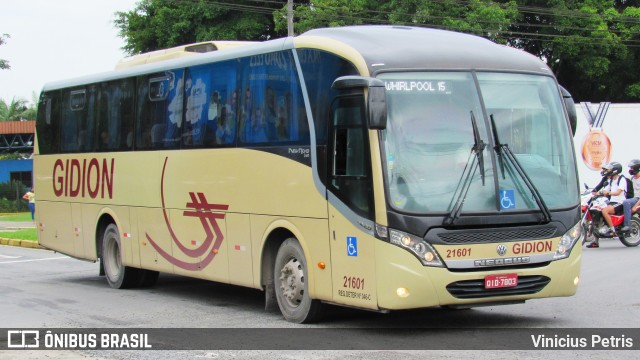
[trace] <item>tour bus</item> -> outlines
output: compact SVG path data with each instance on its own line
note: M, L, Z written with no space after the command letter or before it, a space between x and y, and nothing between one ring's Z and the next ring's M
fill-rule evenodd
M301 323L319 320L327 303L381 312L439 306L459 308L520 303L532 299L574 295L578 286L581 248L579 187L572 139L575 110L571 96L558 84L551 70L535 56L476 36L426 28L390 26L357 26L311 30L299 36L260 42L224 44L180 48L174 57L167 51L156 61L152 54L120 64L115 71L44 85L38 106L35 179L38 196L37 221L40 245L72 257L96 262L111 288L151 287L163 272L263 290L266 309L279 310L287 321Z

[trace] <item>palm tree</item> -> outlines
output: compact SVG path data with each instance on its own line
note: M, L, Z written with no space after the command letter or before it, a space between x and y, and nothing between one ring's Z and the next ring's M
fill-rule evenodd
M35 106L27 102L26 100L13 98L9 104L2 99L0 99L0 121L8 121L31 120L35 120L36 112Z

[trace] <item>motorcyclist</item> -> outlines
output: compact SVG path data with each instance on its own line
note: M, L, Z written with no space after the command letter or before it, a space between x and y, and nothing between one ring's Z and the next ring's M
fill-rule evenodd
M610 196L610 201L608 206L601 210L602 216L609 227L609 231L601 235L606 236L615 236L617 235L611 219L612 214L623 214L623 207L622 205L625 199L625 194L627 182L618 180L622 171L622 165L618 162L611 162L605 166L606 170L606 174L610 177L608 184L601 190L597 193L607 196ZM592 248L598 248L599 246L598 240L595 241L586 246Z
M621 229L622 232L628 232L630 229L630 221L632 216L632 212L636 210L640 205L640 160L636 159L632 159L628 165L632 183L633 183L634 197L630 198L624 200L623 205L624 221L624 225Z
M605 164L602 168L600 173L602 177L600 181L594 188L591 192L592 196L594 196L604 187L608 184L610 176L606 167L606 165Z

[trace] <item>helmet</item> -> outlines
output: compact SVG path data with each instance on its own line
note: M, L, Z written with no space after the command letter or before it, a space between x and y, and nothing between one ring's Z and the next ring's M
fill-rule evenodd
M613 176L621 173L622 171L622 165L618 162L611 162L603 167L603 171L604 173L603 175L609 176Z
M627 166L629 167L629 173L630 175L634 175L638 174L639 171L640 173L640 160L636 159L632 159Z

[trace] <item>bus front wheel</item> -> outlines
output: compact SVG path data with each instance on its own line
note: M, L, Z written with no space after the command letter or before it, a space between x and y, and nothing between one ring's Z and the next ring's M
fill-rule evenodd
M101 260L106 278L110 286L117 289L124 288L129 288L135 286L139 279L138 269L122 265L121 241L116 224L109 224L106 228L103 235Z
M307 323L315 321L320 317L322 304L319 300L314 300L309 297L308 286L308 268L305 256L298 242L295 238L289 238L283 242L279 248L275 261L274 274L274 283L277 302L281 312L287 321L298 323Z

